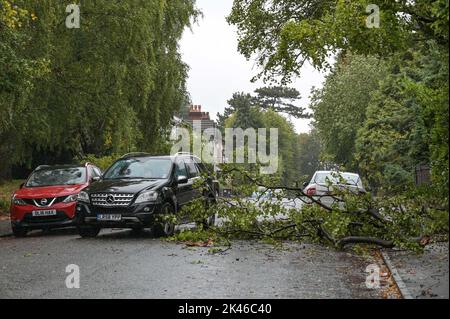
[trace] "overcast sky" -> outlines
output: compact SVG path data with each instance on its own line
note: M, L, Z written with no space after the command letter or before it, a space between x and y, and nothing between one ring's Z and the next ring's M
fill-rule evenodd
M191 96L193 104L202 105L202 109L210 113L214 119L217 112L222 113L233 93L241 91L251 93L258 87L264 86L263 82L251 83L250 79L258 73L254 61L247 61L237 50L237 41L235 29L225 21L225 17L230 13L233 0L197 0L197 5L205 16L200 19L198 24L194 26L192 31L186 30L180 45L184 60L190 67L188 83L188 90ZM302 98L299 102L299 106L308 107L310 91L313 86L320 88L324 79L323 75L309 66L305 66L302 70L302 77L295 80L292 85L301 93ZM300 120L293 119L297 132L309 132L309 120Z

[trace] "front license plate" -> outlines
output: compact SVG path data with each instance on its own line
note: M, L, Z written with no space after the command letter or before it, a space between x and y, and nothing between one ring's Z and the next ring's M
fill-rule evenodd
M37 211L32 211L32 216L34 217L51 216L55 216L57 215L57 211L55 210L39 210Z
M121 221L122 217L120 214L98 214L97 216L97 220L102 221Z

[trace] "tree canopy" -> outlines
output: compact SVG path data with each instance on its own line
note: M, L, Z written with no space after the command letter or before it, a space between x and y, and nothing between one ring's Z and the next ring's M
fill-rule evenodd
M199 14L194 0L154 1L80 1L81 23L80 28L68 29L65 24L67 3L51 0L42 2L23 0L15 1L13 8L10 0L2 0L0 8L0 115L0 145L2 157L2 171L8 171L12 164L31 162L37 153L48 153L47 162L71 159L91 154L101 156L138 149L151 152L160 152L167 148L166 138L173 114L189 102L185 85L188 67L181 59L178 44L183 32Z
M255 57L257 63L263 70L257 77L264 75L268 81L280 75L286 82L293 75L299 75L301 66L307 61L317 68L321 69L329 66L330 57L341 51L351 50L355 54L387 56L424 41L432 39L442 46L448 46L448 15L449 5L447 0L424 0L410 1L406 0L396 1L386 0L376 1L379 11L380 27L367 27L366 21L373 12L368 10L368 6L374 1L362 0L278 0L274 1L264 0L235 0L228 22L238 28L239 51L248 59Z

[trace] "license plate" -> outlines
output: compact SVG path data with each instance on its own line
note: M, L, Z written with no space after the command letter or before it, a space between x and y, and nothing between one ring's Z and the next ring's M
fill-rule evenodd
M122 217L120 214L98 214L97 216L97 220L102 221L121 221Z
M32 216L34 217L51 216L55 216L57 215L57 211L55 210L39 210L37 211L32 211Z

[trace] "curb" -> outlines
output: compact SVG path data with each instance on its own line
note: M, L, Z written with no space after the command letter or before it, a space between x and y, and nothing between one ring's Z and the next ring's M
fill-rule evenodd
M414 299L410 293L402 279L397 270L391 261L389 256L388 256L386 252L382 251L380 251L382 257L385 263L392 275L396 284L399 289L403 299Z

